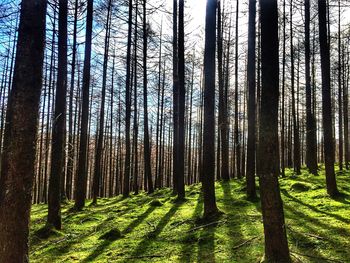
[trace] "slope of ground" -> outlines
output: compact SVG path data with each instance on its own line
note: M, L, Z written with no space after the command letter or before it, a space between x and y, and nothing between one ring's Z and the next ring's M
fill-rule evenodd
M62 217L63 230L46 237L39 231L45 224L47 209L47 205L35 205L32 209L30 245L30 262L192 262L259 262L263 255L263 232L260 202L246 201L245 194L244 180L232 180L228 183L216 182L216 188L218 208L225 214L211 222L202 222L200 218L203 208L200 185L186 187L186 202L176 203L169 189L162 189L149 196L142 194L125 199L118 197L107 199L98 199L98 206L87 206L82 212L71 212L73 202L63 206ZM324 173L321 171L319 176L310 175L304 170L302 176L295 176L289 171L286 178L280 178L281 192L283 196L288 238L293 262L350 262L350 173L337 173L338 186L342 194L336 199L329 198L326 193Z

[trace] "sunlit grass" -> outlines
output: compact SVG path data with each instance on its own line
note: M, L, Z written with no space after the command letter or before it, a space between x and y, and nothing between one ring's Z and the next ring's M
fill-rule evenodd
M121 197L99 199L97 206L87 206L82 212L70 212L73 202L63 206L62 217L63 230L47 239L39 239L35 232L44 226L47 209L46 205L35 205L32 209L30 244L31 242L30 256L31 262L258 262L263 255L263 230L261 216L260 202L246 201L244 181L233 179L228 183L216 182L216 188L218 208L225 213L209 225L200 220L203 208L200 185L189 186L186 190L186 201L182 203L176 202L169 189L162 189L149 196L144 193L125 199ZM342 195L333 200L326 194L324 174L322 170L318 176L309 175L304 169L301 176L296 176L288 169L285 178L280 178L281 193L283 198L289 244L293 260L297 262L327 262L325 258L341 262L350 262L350 173L337 173L338 186Z

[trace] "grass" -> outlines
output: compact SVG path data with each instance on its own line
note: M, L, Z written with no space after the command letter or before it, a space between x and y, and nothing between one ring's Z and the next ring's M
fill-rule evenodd
M225 213L219 218L209 224L200 220L203 208L200 184L186 187L186 201L181 203L177 202L169 189L162 189L149 196L143 193L126 199L120 197L98 199L98 206L87 206L82 212L70 212L73 204L69 202L62 207L62 220L63 229L47 238L36 233L46 224L47 205L33 205L31 217L30 256L31 262L198 262L259 262L264 252L260 201L253 202L246 200L244 180L232 180L228 183L216 182L216 189L218 208ZM320 172L319 176L312 176L302 169L302 175L294 176L291 171L287 171L286 178L280 178L281 193L283 198L288 238L293 262L350 262L350 173L337 173L338 186L341 193L339 197L332 199L326 194L324 172Z

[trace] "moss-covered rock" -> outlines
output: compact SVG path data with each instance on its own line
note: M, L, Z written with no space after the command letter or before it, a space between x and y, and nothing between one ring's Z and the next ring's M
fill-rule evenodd
M121 231L117 228L114 228L110 230L105 233L101 236L100 237L99 239L103 240L114 241L122 237L122 235Z

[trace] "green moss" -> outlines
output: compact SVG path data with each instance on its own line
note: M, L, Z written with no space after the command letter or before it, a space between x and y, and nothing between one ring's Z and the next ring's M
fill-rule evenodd
M69 202L63 204L62 211L63 230L43 238L37 237L38 230L45 226L47 213L47 205L34 205L31 215L30 252L31 262L176 262L259 262L264 253L264 241L260 202L246 200L244 180L233 180L229 182L216 182L216 195L218 208L225 214L212 220L213 224L206 226L209 221L202 219L203 203L200 183L186 188L186 200L177 203L170 189L161 189L150 195L142 192L138 195L132 195L128 198L119 197L98 199L97 206L89 206L78 212L72 211L73 203ZM280 178L281 195L284 202L285 218L290 249L298 262L326 262L324 258L350 263L350 201L349 172L338 173L337 182L341 195L333 199L326 194L324 168L320 168L318 176L310 175L304 168L301 175L295 176L292 170L286 170L286 178Z
M110 230L103 234L99 239L105 240L114 241L122 237L122 233L121 232L118 228L114 228Z
M305 192L310 190L311 188L312 187L308 184L300 182L297 182L292 184L290 189L293 191L300 192Z
M162 206L164 204L162 202L157 199L153 200L152 200L149 205L151 206L158 207Z

